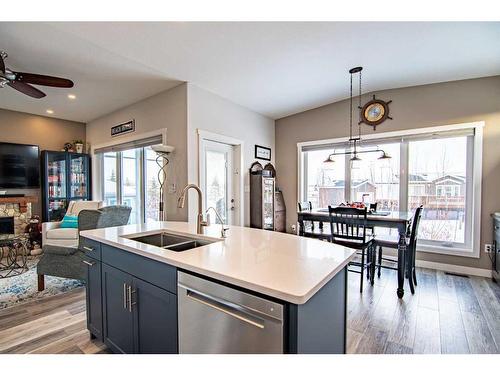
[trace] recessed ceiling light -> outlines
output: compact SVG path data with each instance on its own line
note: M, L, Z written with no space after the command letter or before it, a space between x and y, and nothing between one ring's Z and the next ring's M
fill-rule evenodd
M76 95L72 94L68 94L68 98L72 100L76 99Z
M45 111L49 114L53 114L55 112L53 110L49 109L48 109Z

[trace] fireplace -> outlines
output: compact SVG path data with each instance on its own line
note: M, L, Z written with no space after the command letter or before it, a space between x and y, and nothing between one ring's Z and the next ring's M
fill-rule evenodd
M3 234L13 234L15 233L14 226L14 217L0 217L0 235Z

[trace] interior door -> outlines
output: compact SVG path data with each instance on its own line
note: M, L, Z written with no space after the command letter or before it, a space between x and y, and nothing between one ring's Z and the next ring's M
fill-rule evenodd
M235 197L235 173L233 164L234 154L234 146L227 144L211 141L203 140L201 163L200 167L201 171L201 186L204 196L204 209L211 207L215 208L225 223L229 225L235 224L235 213L237 209L237 203ZM212 224L221 222L211 210L210 215Z

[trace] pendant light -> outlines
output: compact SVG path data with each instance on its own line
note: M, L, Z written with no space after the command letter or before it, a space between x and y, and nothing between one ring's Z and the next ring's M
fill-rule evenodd
M385 151L380 149L366 150L359 150L359 146L361 143L361 121L358 121L358 132L357 136L353 136L353 74L359 74L358 107L359 116L361 116L360 109L362 108L361 104L362 86L361 73L363 69L362 67L354 67L349 70L350 78L350 100L349 127L349 138L346 147L347 151L338 153L335 151L324 160L324 163L334 163L333 157L337 155L353 155L350 159L351 167L352 167L360 161L362 160L359 154L373 152L380 152L383 154L377 160L386 160L392 158Z

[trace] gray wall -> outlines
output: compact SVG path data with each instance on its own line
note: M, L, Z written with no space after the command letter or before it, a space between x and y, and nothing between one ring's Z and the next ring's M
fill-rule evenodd
M122 143L127 141L127 136L110 137L110 127L135 118L136 130L131 136L135 136L155 130L167 128L167 142L175 147L175 152L170 158L170 162L167 171L167 184L175 183L177 190L187 184L187 84L182 84L169 90L153 96L92 121L87 124L87 141L94 147L114 141ZM165 210L169 220L187 221L187 208L177 209L177 192L167 192L166 197L166 205ZM98 163L94 163L93 174L93 190L96 196L99 192L98 180L100 182Z
M22 143L39 145L40 150L61 150L66 142L71 142L78 139L85 140L85 124L77 122L70 121L36 115L20 112L0 109L0 142ZM28 195L37 195L39 202L33 205L33 214L41 215L41 189L25 190L9 190L8 193L22 193Z
M479 259L419 252L418 259L435 262L480 268L490 268L491 264L488 257L484 252L484 243L492 243L492 229L490 213L500 210L499 188L500 180L500 76L490 77L420 86L376 92L378 99L393 100L390 106L392 121L388 120L380 126L380 132L401 130L485 120L483 151L483 170L481 218L481 254ZM290 225L296 223L297 218L295 210L297 202L297 143L300 142L348 136L349 104L346 100L276 120L276 152L277 184L283 191L287 207L287 228L290 232ZM364 133L374 132L368 127L364 127ZM371 97L371 93L364 96L363 103Z
M198 169L199 165L198 146L198 129L238 139L244 142L242 173L244 173L244 181L245 191L243 199L244 217L244 225L249 226L250 221L249 202L249 167L255 161L254 154L254 148L256 144L272 148L271 162L274 162L275 142L275 135L274 120L266 117L192 84L188 84L188 142L189 156L188 160L189 182L198 183ZM191 204L190 217L194 220L196 213L195 207ZM264 166L267 161L260 161Z

